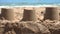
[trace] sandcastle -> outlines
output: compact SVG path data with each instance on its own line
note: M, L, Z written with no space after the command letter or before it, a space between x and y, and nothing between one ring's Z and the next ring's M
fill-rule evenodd
M48 7L46 8L45 19L57 20L59 20L59 10L58 12L59 8L57 7Z
M15 16L14 17L15 14L13 9L11 8L3 8L2 7L1 12L2 17L3 17L7 20L14 20Z
M25 9L24 10L23 17L22 21L36 21L37 19L35 10L31 10L27 9L29 10Z
M54 28L55 26L57 26L56 28L57 30L60 29L58 26L60 26L59 24L59 11L58 11L59 8L58 7L45 7L46 10L45 10L44 19L41 20L41 21L37 21L39 19L36 17L36 12L35 11L36 9L33 8L33 9L23 9L24 11L23 11L23 18L21 19L22 20L17 22L16 21L14 23L12 21L14 21L15 18L15 12L14 12L13 8L1 8L1 15L2 15L2 17L4 18L3 20L0 20L1 21L1 27L0 28L2 28L3 29L3 31L2 30L0 34L52 34L53 33L53 34L57 34L50 31L49 31ZM8 20L4 22L4 20ZM54 27L50 29L50 27ZM55 22L54 20L56 20L56 23ZM54 24L53 26L52 24ZM4 23L6 23L4 24ZM56 24L56 23L58 23ZM48 19L48 20L47 20ZM50 26L51 25L51 26ZM58 32L59 33L59 32Z

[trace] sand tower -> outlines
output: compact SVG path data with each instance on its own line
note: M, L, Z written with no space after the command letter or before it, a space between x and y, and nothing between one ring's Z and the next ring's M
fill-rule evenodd
M24 9L23 17L22 21L36 21L37 19L35 10L28 9Z
M46 19L55 20L59 20L59 8L57 7L46 7L46 11L44 19L45 18Z
M15 18L14 14L15 14L12 8L2 8L1 11L1 15L7 20L14 20L14 16Z

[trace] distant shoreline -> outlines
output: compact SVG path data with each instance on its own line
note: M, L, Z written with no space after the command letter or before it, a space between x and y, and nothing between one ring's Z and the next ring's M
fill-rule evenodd
M9 8L20 7L60 7L60 5L39 5L35 6L31 5L25 5L21 6L0 6L0 8Z
M42 5L60 5L60 3L57 4L53 3L0 3L0 6L18 6L29 5L35 6Z

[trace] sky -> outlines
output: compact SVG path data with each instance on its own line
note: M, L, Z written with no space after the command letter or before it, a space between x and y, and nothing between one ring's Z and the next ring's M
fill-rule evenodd
M60 0L0 0L0 4L4 4L5 2L5 4L10 3L32 3L30 4L35 3L40 3L47 4L45 3L49 4L47 3L51 4L55 3L53 4L60 4Z

